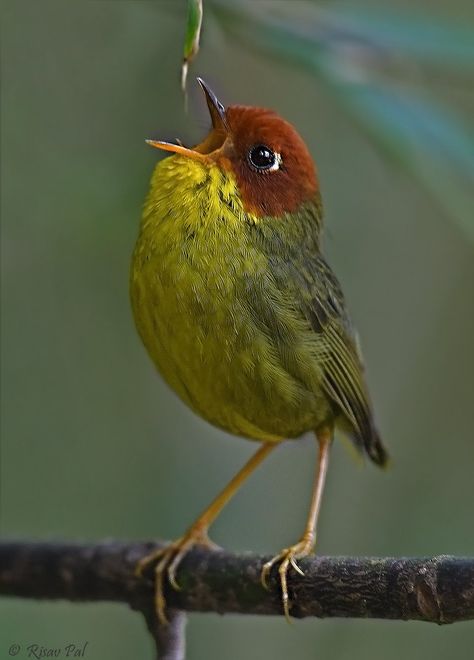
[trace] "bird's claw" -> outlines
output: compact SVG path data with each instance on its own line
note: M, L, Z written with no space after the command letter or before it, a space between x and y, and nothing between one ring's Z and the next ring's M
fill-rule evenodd
M303 577L305 576L304 571L300 568L296 562L295 558L292 556L290 559L290 563L294 570L298 573Z
M142 578L147 568L158 561L161 557L168 546L165 547L157 549L153 551L138 561L135 567L134 572L135 577Z
M163 624L168 624L168 619L166 615L166 601L164 593L166 578L173 590L180 591L181 588L177 581L176 574L180 564L186 555L194 546L199 545L206 547L213 550L220 548L208 538L207 534L201 531L197 532L191 529L186 535L164 547L156 550L139 560L135 568L135 576L142 577L145 570L149 567L154 564L155 582L155 609L159 622Z
M290 622L290 604L288 592L287 577L288 570L290 566L300 575L304 577L304 573L297 563L297 560L306 556L311 552L314 542L303 539L294 545L284 549L270 560L263 565L261 573L261 583L265 589L269 590L268 577L274 565L280 563L278 570L280 581L283 610L287 621Z

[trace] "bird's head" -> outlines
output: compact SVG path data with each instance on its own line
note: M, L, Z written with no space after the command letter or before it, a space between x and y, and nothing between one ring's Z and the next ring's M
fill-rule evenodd
M276 217L296 211L301 205L318 195L319 189L315 166L304 142L292 126L273 111L259 107L232 105L225 108L204 81L197 79L205 95L212 122L212 129L204 140L193 148L187 148L180 144L151 140L146 141L152 146L172 152L209 166L217 166L235 179L244 210L257 217L268 216Z

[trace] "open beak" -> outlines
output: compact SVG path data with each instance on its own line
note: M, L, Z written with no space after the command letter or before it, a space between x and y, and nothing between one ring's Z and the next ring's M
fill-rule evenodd
M227 132L228 128L225 108L210 88L199 76L197 80L205 95L207 104L211 118L213 129L216 131ZM175 144L170 142L147 139L146 143L154 147L167 151L176 153L199 160L207 160L207 154L197 150L187 148L180 144ZM202 145L206 144L206 140Z
M164 141L158 141L147 139L144 141L149 145L159 149L180 154L189 157L200 160L204 160L206 159L205 155L191 149L185 147L181 145L168 142Z
M213 128L217 130L223 130L227 131L228 128L227 124L225 107L223 105L217 98L213 91L210 88L203 80L202 78L198 77L197 80L205 95L212 122Z

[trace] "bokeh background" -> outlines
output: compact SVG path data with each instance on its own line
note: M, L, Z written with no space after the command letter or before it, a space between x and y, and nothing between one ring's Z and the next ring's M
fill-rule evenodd
M193 77L202 75L224 101L272 106L297 126L318 162L326 212L326 252L341 280L361 336L380 427L394 459L387 474L353 459L342 443L336 442L322 514L318 552L325 554L382 555L472 554L474 547L472 516L474 449L474 254L472 118L474 107L471 31L474 8L469 0L427 0L390 2L206 2L202 50L190 73L188 115L178 83L186 16L185 2L96 0L78 2L9 0L2 8L2 422L1 523L3 536L45 539L170 538L178 536L255 449L251 443L227 436L194 416L161 382L138 339L128 304L128 268L144 197L158 153L145 145L144 137L180 138L189 144L202 138L209 121ZM280 618L192 615L187 629L190 659L397 659L406 656L429 660L472 657L474 624L438 628L428 624L379 621L307 620L289 626ZM227 548L272 553L299 537L307 511L315 450L310 438L281 446L227 508L213 529L213 538ZM0 658L6 657L9 644L57 646L88 641L88 660L152 658L152 648L140 616L119 605L40 604L2 599L0 606Z

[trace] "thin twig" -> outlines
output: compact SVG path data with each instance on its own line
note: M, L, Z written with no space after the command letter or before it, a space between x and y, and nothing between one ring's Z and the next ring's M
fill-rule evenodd
M158 621L156 614L153 608L149 608L144 614L148 629L154 640L157 653L157 660L184 660L185 656L185 640L186 614L178 610L170 610L168 613L168 623L164 625Z

